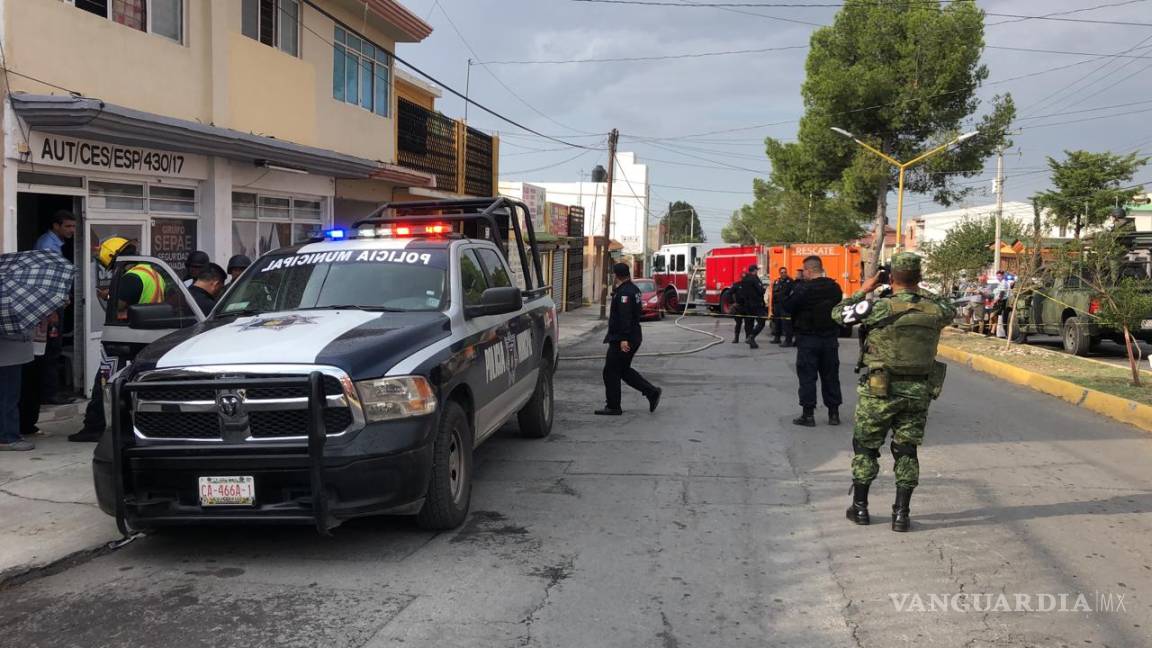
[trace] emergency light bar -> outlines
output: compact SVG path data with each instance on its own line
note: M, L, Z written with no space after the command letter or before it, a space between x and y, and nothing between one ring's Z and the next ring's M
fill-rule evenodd
M392 226L378 225L370 227L362 227L356 231L359 238L398 238L416 236L439 235L449 234L453 231L450 225L438 223L415 225L396 225ZM326 233L330 239L338 240L345 237L342 230L333 230Z

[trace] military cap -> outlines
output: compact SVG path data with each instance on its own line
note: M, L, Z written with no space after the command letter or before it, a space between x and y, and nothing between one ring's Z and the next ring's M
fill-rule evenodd
M921 257L913 253L907 252L902 252L894 255L891 261L891 266L894 271L917 272L921 270Z

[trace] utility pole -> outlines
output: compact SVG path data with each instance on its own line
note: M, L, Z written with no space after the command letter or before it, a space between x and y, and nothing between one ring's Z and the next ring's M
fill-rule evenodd
M810 193L808 202L807 219L807 224L805 242L810 244L811 240L811 229L812 207L813 195Z
M694 238L695 236L694 231L694 227L696 218L696 214L694 210L689 210L690 228L689 243L694 242Z
M464 122L467 123L468 119L468 114L470 90L470 73L473 62L472 58L467 58L466 84L465 95L464 118Z
M1003 172L1003 146L998 147L996 187L996 206L995 219L994 262L993 273L999 272L1001 263L1001 223L1002 223L1004 179Z
M619 134L617 129L613 129L608 137L609 157L607 172L606 205L604 220L604 237L601 250L603 283L601 294L599 319L606 319L608 287L612 274L609 250L610 240L610 229L613 200L614 169L617 143Z

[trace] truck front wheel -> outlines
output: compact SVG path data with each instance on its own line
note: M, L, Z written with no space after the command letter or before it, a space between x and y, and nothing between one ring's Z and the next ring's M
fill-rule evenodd
M472 432L465 412L456 401L449 401L444 405L434 442L431 477L423 506L417 516L417 522L420 527L431 530L450 530L460 525L467 515L470 503L472 467Z

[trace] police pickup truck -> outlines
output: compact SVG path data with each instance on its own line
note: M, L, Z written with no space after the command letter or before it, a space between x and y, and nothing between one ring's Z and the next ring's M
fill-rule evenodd
M201 314L166 264L149 256L117 259L110 294L126 271L145 263L161 277L164 299L148 304L119 304L120 315L106 319L103 340L107 355L129 361L111 377L104 392L108 429L94 453L94 478L100 508L115 517L123 532L176 525L246 523L314 524L324 534L348 518L379 514L415 514L423 528L446 529L461 525L469 509L474 449L515 416L521 433L534 438L549 435L553 416L553 374L557 361L556 308L544 284L528 211L519 201L493 199L390 204L348 231L331 230L323 238L264 254L230 287L209 314Z

